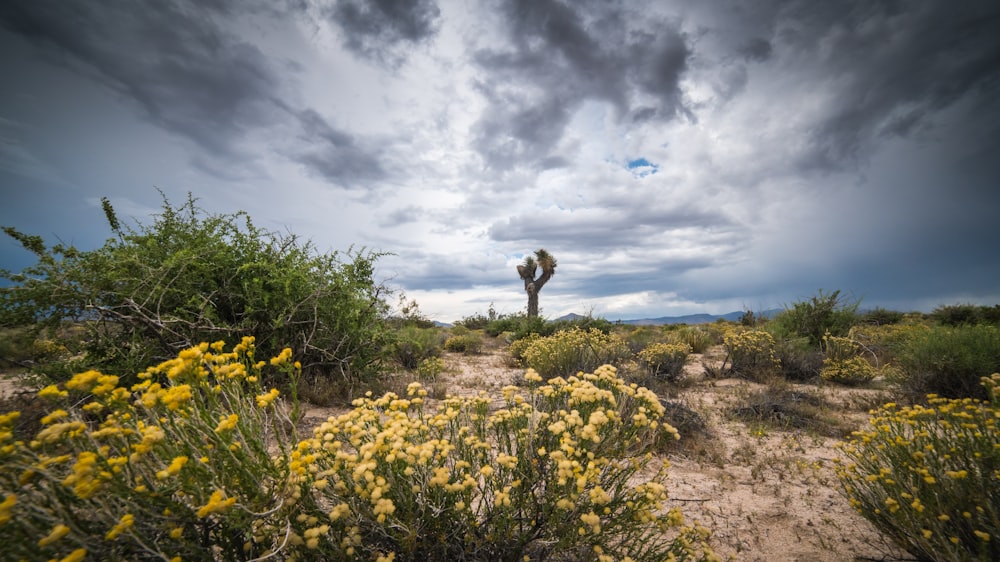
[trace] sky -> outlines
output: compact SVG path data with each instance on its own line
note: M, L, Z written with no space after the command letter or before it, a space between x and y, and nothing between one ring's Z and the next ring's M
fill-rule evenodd
M322 252L364 249L392 254L378 259L377 278L418 303L421 314L444 323L487 312L517 313L528 303L515 265L541 247L558 259L557 272L539 294L542 315L552 319L570 312L619 319L780 308L837 289L869 307L928 312L943 304L1000 304L1000 4L994 0L941 1L681 0L188 0L69 2L62 0L7 0L0 10L0 225L90 250L111 237L99 200L107 196L125 224L148 224L166 199L176 206L192 195L207 214L247 211L258 226L308 239ZM0 268L16 271L33 263L33 256L5 235L0 240Z

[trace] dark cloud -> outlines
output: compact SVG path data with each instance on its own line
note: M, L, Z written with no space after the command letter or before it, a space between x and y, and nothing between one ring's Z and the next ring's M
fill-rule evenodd
M400 64L406 58L406 49L432 38L436 35L439 25L440 10L435 0L337 0L327 9L327 15L341 30L344 46L356 54L393 66Z
M879 137L907 136L934 126L934 116L967 96L989 96L996 99L1000 85L1000 4L982 1L965 3L960 7L930 0L919 2L858 2L848 5L806 2L794 3L778 14L776 41L780 49L799 51L799 63L812 64L820 71L813 76L831 100L823 116L808 134L809 147L799 164L805 169L836 170L864 163ZM802 68L804 78L809 75L808 69Z
M345 188L367 187L372 181L386 177L386 171L375 150L361 147L355 137L330 125L325 118L315 111L308 109L294 113L302 129L300 138L304 142L290 154L290 158L303 164L310 170L331 182Z
M489 105L475 128L476 147L489 167L503 169L515 162L541 168L561 163L552 153L573 113L586 100L609 102L620 117L634 120L671 119L680 114L689 116L679 84L690 53L677 23L650 17L645 11L628 11L619 4L596 2L562 2L555 0L520 0L499 3L499 11L509 44L503 49L481 49L475 53L475 62L485 73L478 85Z
M30 2L5 2L0 10L0 25L43 49L50 62L68 67L81 74L94 77L127 100L137 104L145 118L168 130L193 140L203 149L216 156L231 158L238 153L238 139L249 130L268 122L274 113L273 100L278 94L278 78L273 67L258 49L225 31L218 20L229 13L227 3L173 2L167 1L138 5L130 1L82 2L67 3L56 0L34 0Z

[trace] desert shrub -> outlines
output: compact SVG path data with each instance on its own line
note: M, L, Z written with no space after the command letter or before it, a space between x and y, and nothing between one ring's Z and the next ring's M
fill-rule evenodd
M1000 324L1000 304L991 307L968 304L958 304L936 307L929 316L935 322L941 325L954 327L978 324Z
M905 323L876 325L870 324L858 324L849 331L849 337L860 345L868 352L874 355L880 367L896 363L911 339L924 334L931 328L927 325L922 323Z
M442 349L440 332L434 328L422 328L414 326L404 326L395 332L394 340L391 346L392 356L399 365L406 369L414 369L425 359L439 356Z
M994 374L991 379L984 377L984 387L991 401L929 397L927 406L900 407L890 402L873 413L867 430L858 432L839 446L844 458L839 462L837 472L842 491L853 507L880 530L919 560L973 560L990 561L1000 559L1000 445L1000 399L997 395L1000 375Z
M267 363L256 361L252 338L246 338L230 352L224 352L222 342L185 349L175 358L141 372L138 383L130 388L119 386L121 378L94 371L80 372L64 384L48 386L38 393L40 400L50 400L52 408L36 434L20 437L11 430L19 415L18 411L0 415L0 498L0 536L5 558L31 560L70 559L165 560L175 557L202 559L208 551L219 559L245 559L285 547L285 533L268 533L265 529L289 527L298 515L295 500L302 492L291 470L297 457L288 432L288 420L276 399L279 391L262 386L263 370L274 370L294 380L301 371L290 360L290 348Z
M735 330L728 333L724 338L724 345L727 351L728 371L731 375L758 381L766 380L780 371L780 365L775 353L775 342L770 333L762 330Z
M128 383L147 365L162 361L199 342L225 339L235 343L244 334L253 335L262 353L273 356L286 346L291 346L308 371L360 385L379 376L388 332L384 321L386 288L373 281L374 265L381 254L362 252L319 254L311 243L259 229L245 212L205 216L190 196L186 204L176 209L165 200L161 211L148 226L122 227L105 198L104 209L114 236L97 250L85 251L59 244L47 248L41 237L28 235L6 227L2 230L39 258L36 264L18 273L0 270L0 279L10 283L0 289L0 327L27 326L40 330L76 321L87 330L84 367L121 373ZM46 374L65 373L55 381L65 381L74 371L51 369Z
M477 354L481 352L483 345L483 340L481 335L471 332L464 335L460 335L452 336L446 339L444 345L445 349L452 352L458 352L466 354Z
M877 371L865 358L859 355L862 351L861 347L854 339L828 335L823 338L825 356L820 374L823 380L846 385L854 385L868 382L875 378Z
M780 366L781 376L790 381L804 382L813 380L818 378L823 367L824 353L810 345L807 338L801 337L800 338L788 339L777 341L775 347L775 354Z
M881 307L877 307L861 314L858 319L858 324L865 324L879 326L898 324L904 320L905 316L902 312L890 310Z
M532 334L524 338L513 339L508 347L508 352L510 359L511 366L526 366L525 352L538 340L542 337L536 334Z
M711 346L715 343L713 336L707 331L698 326L683 326L670 332L667 338L672 342L689 345L692 353L703 353Z
M445 370L445 365L443 360L437 356L423 359L417 367L417 373L420 378L424 380L436 381L438 376Z
M514 334L514 339L521 339L527 337L532 334L545 335L549 335L555 331L554 327L551 323L547 323L541 316L529 317L523 312L517 314L501 315L497 319L490 322L485 329L486 334L495 337L501 333L506 332L510 332Z
M654 343L642 350L638 355L640 362L653 378L671 381L677 380L682 373L691 351L689 344L665 343Z
M633 353L638 353L653 343L663 343L665 339L663 332L658 327L642 325L634 327L624 332L622 336Z
M806 337L810 345L819 348L822 343L823 336L828 333L834 336L846 336L851 327L857 323L857 311L860 301L847 301L838 290L826 294L822 289L808 301L798 301L778 314L768 322L767 329L779 340L801 337Z
M504 389L506 407L490 414L488 397L448 398L433 411L424 411L422 385L411 383L405 400L394 394L357 400L355 409L316 428L313 438L297 443L278 391L261 385L265 370L275 370L291 381L293 419L297 408L294 390L301 371L288 348L268 362L256 360L252 338L246 338L227 353L222 342L185 349L175 358L144 370L131 389L120 386L121 378L88 370L38 393L53 405L32 440L17 436L18 411L0 414L0 537L6 558L30 560L126 559L131 560L203 559L208 552L218 560L275 559L519 560L523 559L710 559L707 528L685 526L678 508L666 509L665 465L650 479L646 452L657 430L676 431L660 422L664 411L654 393L624 383L611 367L545 384L530 370L525 377L531 386L523 397L515 386Z
M972 325L957 327L935 326L908 339L898 359L905 375L902 382L904 391L913 395L936 394L951 398L971 397L986 399L985 389L979 384L980 378L1000 370L1000 328L989 325Z
M541 383L541 378L531 370L525 376L532 386L521 396L517 387L504 388L505 407L490 414L490 399L449 397L433 411L424 411L424 389L418 384L411 385L405 398L390 394L378 399L359 399L353 412L327 420L299 450L312 461L300 473L312 483L312 496L300 502L306 516L316 520L296 525L292 533L307 541L315 537L311 556L327 560L389 558L399 560L620 560L629 557L636 560L693 559L712 555L701 546L708 530L683 527L679 509L666 510L666 490L658 474L651 480L638 477L650 458L644 455L664 409L654 394L625 384L608 365L589 374Z
M576 328L559 332L550 336L535 338L526 346L522 353L525 364L545 377L568 375L583 371L590 371L603 364L616 364L630 357L631 352L624 340L613 334L605 334L596 329L586 331Z
M824 398L814 392L799 390L792 387L785 381L775 380L763 388L756 390L741 398L739 404L726 409L726 414L734 418L749 424L759 424L781 430L805 430L827 436L844 437L853 429L842 417L838 416Z

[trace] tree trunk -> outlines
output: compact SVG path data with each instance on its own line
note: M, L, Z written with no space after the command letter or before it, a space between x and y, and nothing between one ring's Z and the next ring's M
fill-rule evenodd
M531 283L526 286L526 291L528 294L528 301L527 314L528 318L533 318L538 316L539 310L539 304L538 293L536 289L535 283Z

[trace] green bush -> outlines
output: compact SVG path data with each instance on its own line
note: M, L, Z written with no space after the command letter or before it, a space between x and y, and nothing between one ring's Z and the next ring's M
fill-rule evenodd
M311 375L338 378L350 385L367 382L380 375L386 339L384 288L373 281L374 264L381 253L318 254L313 246L293 236L283 236L257 228L245 212L205 216L190 196L186 204L175 209L166 200L151 224L123 229L106 199L103 206L115 236L95 251L80 251L71 246L57 245L47 248L40 237L26 235L5 226L4 231L37 256L38 263L18 273L0 270L0 279L12 283L0 289L0 327L29 326L39 330L76 322L87 330L84 366L130 375L201 341L223 339L233 342L245 334L253 335L262 353L273 355L290 345ZM72 373L65 369L62 381Z
M729 374L755 381L765 381L780 372L780 365L775 352L776 344L771 334L763 330L753 330L737 330L729 332L724 338L724 346L727 352L728 370Z
M848 442L840 445L844 458L838 464L838 475L842 492L854 508L886 535L919 560L970 560L991 561L1000 559L1000 430L1000 398L996 393L1000 375L994 374L991 379L984 377L984 388L991 397L989 402L967 399L950 399L928 396L928 406L898 407L892 402L873 412L867 431L856 432Z
M834 336L846 336L851 327L858 321L857 311L860 301L846 301L838 289L830 293L826 293L821 289L811 300L795 302L792 306L779 313L767 323L767 329L779 340L806 337L810 345L818 349L822 345L822 337L828 333Z
M897 324L903 321L906 316L901 312L889 310L879 307L873 309L865 312L858 319L858 324L866 324L878 326Z
M422 328L414 326L404 326L395 332L394 340L391 346L393 359L405 369L414 369L425 359L439 356L442 348L440 332L435 328Z
M430 357L421 361L417 367L417 374L422 380L436 381L438 376L445 370L445 365L443 360L438 357Z
M622 336L633 353L637 354L650 345L656 343L665 343L665 337L661 329L655 326L643 325L629 328L622 332Z
M666 509L665 465L657 472L645 454L659 429L677 432L659 421L664 411L654 393L625 384L609 365L579 377L545 383L531 370L524 376L531 386L523 397L515 386L504 389L505 407L491 412L489 397L447 398L436 409L424 411L425 391L418 382L408 386L406 399L390 393L378 399L359 399L351 412L328 420L298 445L284 412L298 402L281 403L278 391L261 386L264 370L274 368L293 383L301 374L288 348L269 362L256 361L252 339L246 338L227 354L222 343L198 345L157 366L144 370L133 388L119 386L120 378L90 370L38 393L54 405L32 440L15 435L17 412L0 414L0 538L6 559L41 560L201 560L296 559L325 560L601 560L717 560L705 544L709 529L685 526L679 508Z
M591 371L601 365L621 363L633 355L627 345L618 335L606 334L596 329L585 331L578 328L574 328L569 330L558 332L550 336L533 338L521 353L525 364L536 371L544 377L563 376L583 371Z
M669 381L675 381L680 378L692 348L686 343L654 343L642 350L638 355L640 362L654 378Z
M445 349L452 352L457 352L467 354L477 354L482 351L483 343L482 336L477 333L470 333L463 335L458 335L447 338L444 344Z
M1000 324L1000 304L991 307L968 304L959 304L936 307L932 312L930 316L932 320L939 324L952 327L979 324Z
M667 337L669 341L686 345L690 347L692 353L703 353L715 343L714 337L707 331L697 326L683 326L670 332Z
M979 384L980 378L1000 370L1000 328L989 325L971 325L958 327L936 326L920 332L908 339L899 357L899 362L905 376L902 382L904 390L914 395L932 393L951 398L971 397L986 399L985 389Z
M780 366L782 376L787 380L801 382L811 381L818 378L823 367L824 355L822 351L810 345L807 338L801 336L800 338L788 339L777 341L775 347L775 354Z

